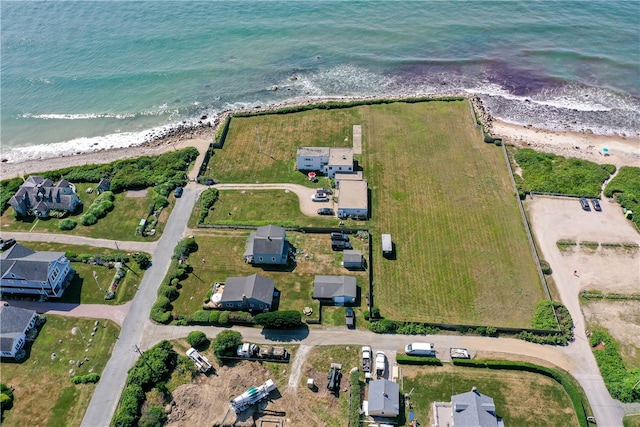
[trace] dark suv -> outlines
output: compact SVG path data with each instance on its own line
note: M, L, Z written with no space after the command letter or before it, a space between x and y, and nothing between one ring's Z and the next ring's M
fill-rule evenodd
M352 249L352 247L350 243L345 241L339 240L332 240L331 245L332 243L332 250L336 251L340 251L348 249Z
M334 240L338 240L342 241L349 242L349 238L346 234L339 232L332 232L331 235L331 239Z

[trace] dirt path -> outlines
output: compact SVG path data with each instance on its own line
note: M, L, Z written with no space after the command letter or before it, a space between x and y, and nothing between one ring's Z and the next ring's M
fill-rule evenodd
M6 302L12 306L33 310L40 314L53 314L74 317L107 319L111 320L121 326L129 309L130 304L129 302L119 305L87 304L58 303L30 301L12 301Z
M317 190L296 184L280 183L275 184L218 184L213 186L219 190L243 190L280 189L287 190L295 193L299 199L301 212L306 215L311 216L317 216L317 210L321 207L330 207L335 209L334 203L331 199L329 202L314 202L310 199Z
M13 238L19 241L52 242L67 244L84 245L117 249L116 243L121 250L132 251L137 251L153 253L157 245L157 242L150 242L116 241L109 239L101 239L70 235L47 233L11 232L3 232L3 238Z
M289 380L287 387L289 390L294 391L297 389L302 372L302 367L307 356L313 347L308 345L300 345L292 363L291 363Z

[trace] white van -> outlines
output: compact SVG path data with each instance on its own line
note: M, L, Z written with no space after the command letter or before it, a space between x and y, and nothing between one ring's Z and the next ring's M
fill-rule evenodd
M412 343L405 346L405 354L413 356L436 356L435 346L431 343L425 343L415 342L417 343Z

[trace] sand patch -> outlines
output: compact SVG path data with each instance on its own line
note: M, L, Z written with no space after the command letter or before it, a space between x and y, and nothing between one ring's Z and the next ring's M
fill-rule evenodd
M146 197L148 193L148 189L144 189L142 190L130 190L126 192L126 197L129 198L142 198Z

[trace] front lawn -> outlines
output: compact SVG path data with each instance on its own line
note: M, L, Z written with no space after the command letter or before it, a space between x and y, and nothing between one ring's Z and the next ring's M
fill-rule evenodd
M503 417L505 426L521 426L532 425L565 427L579 425L569 397L561 385L548 377L528 372L503 370L497 371L483 369L452 366L434 367L421 367L405 365L402 368L403 375L402 388L405 393L411 392L411 399L413 406L411 410L422 425L428 425L429 416L433 401L450 402L453 395L471 391L472 387L477 387L478 391L493 398L498 416Z
M3 425L12 426L45 426L56 427L79 426L82 420L96 386L92 384L72 385L70 378L72 369L78 376L92 372L101 374L111 354L112 349L120 330L113 322L100 320L94 336L91 335L95 320L47 315L47 321L32 346L28 358L22 363L8 362L2 359L2 382L14 387L14 407L6 412ZM84 362L80 367L70 362ZM71 332L77 327L76 333Z
M202 308L205 295L214 282L222 282L228 277L246 276L257 273L275 281L276 290L281 291L278 310L295 310L302 311L305 306L311 306L317 313L318 303L310 297L313 290L313 281L316 274L356 276L360 292L367 289L367 273L363 271L349 271L340 266L343 253L331 251L329 236L324 234L306 234L287 231L287 239L299 252L294 269L255 267L245 263L243 257L249 231L216 230L215 231L200 231L195 235L199 250L189 256L189 263L194 269L187 279L180 282L179 298L172 302L174 318L180 315L187 316ZM330 315L322 318L333 324L344 324L344 309L329 307L324 313L340 310L343 317ZM366 250L366 244L354 236L351 241L355 249ZM366 308L363 297L358 302L362 308ZM356 313L362 313L357 308Z

